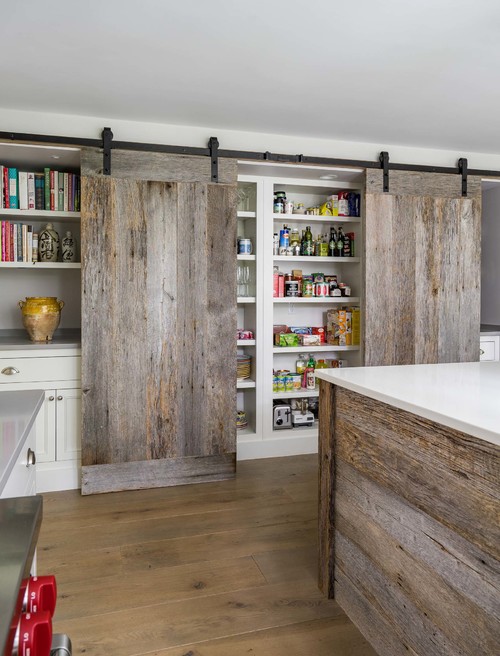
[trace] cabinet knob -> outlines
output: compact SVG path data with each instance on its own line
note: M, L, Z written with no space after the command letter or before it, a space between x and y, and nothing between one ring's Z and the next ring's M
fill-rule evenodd
M31 465L35 465L36 463L36 455L34 451L30 448L28 448L27 455L27 465L25 466L29 467Z
M1 373L5 375L13 375L18 374L20 373L18 369L17 368L12 366L9 366L2 369Z
M55 397L53 396L49 396L48 399L50 401L54 401Z
M63 396L61 395L60 394L57 398L58 401L59 399L59 401L63 400Z

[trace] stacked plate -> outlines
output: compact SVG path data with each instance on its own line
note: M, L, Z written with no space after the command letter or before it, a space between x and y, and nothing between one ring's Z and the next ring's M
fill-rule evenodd
M252 356L238 355L237 358L237 377L238 381L246 379L250 377L251 370L251 366Z
M245 412L241 411L237 411L237 429L242 429L247 427L248 423L247 421Z

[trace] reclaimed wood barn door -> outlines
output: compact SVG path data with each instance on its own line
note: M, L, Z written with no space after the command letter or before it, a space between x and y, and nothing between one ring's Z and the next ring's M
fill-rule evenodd
M82 494L212 481L234 476L236 444L236 287L236 162L219 160L219 183L211 183L210 158L113 150L112 176L102 176L102 152L88 149L82 155Z
M366 172L365 248L364 347L366 365L388 365L470 361L479 361L481 240L481 191L479 177L468 177L468 197L462 197L460 175L390 171L390 193L383 193L381 170Z

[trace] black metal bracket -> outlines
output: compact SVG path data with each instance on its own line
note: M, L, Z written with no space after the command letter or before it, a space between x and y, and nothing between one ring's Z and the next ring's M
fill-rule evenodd
M304 157L302 154L291 156L293 155L289 155L277 154L266 151L263 158L266 161L282 162L291 163L304 163Z
M105 127L102 132L103 163L103 174L109 176L111 175L111 151L113 135L111 128Z
M212 182L219 182L218 169L218 153L219 143L217 137L210 137L208 147L209 148L211 161L211 178Z
M383 170L383 192L389 192L389 155L387 151L381 151L379 158L380 165Z
M462 197L467 197L467 188L468 166L468 160L465 158L460 158L458 161L458 171L461 176L462 180Z

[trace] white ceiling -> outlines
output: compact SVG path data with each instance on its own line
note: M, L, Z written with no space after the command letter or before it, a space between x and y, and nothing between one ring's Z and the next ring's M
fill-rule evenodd
M6 0L0 23L0 107L7 108L229 129L500 154L500 1L494 0L170 0Z

